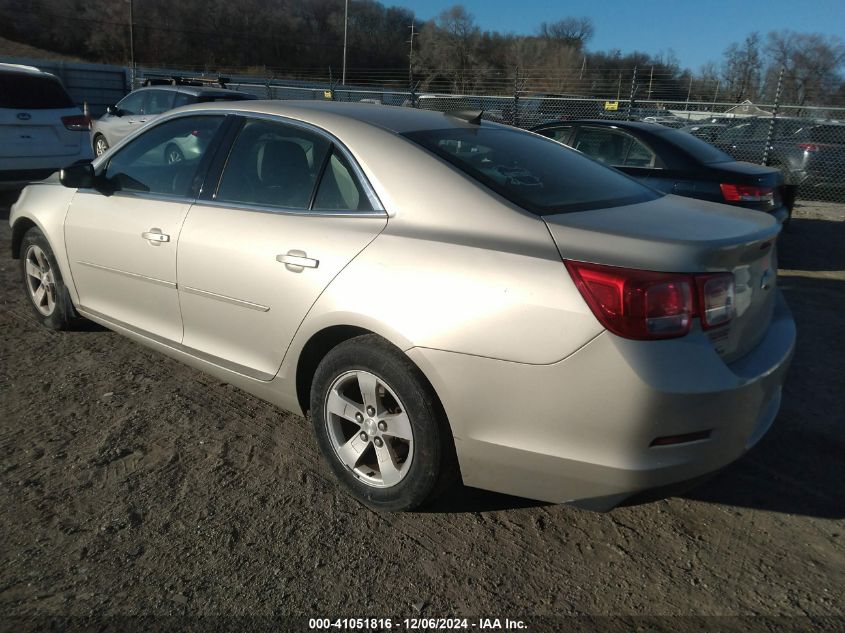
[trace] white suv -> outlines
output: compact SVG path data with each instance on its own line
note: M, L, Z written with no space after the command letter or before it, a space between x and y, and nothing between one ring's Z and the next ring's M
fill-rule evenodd
M28 182L45 178L57 170L83 160L92 160L93 153L89 140L90 119L76 105L55 76L30 66L0 63L0 189L20 188Z

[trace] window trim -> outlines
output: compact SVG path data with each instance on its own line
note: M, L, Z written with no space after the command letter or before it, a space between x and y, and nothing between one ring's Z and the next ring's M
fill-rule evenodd
M219 131L226 127L227 131L243 123L248 117L286 123L303 128L326 138L343 154L352 168L372 206L372 211L359 211L355 212L332 210L306 210L308 214L319 217L389 217L390 213L385 209L368 178L348 148L331 133L314 125L281 115L230 109L209 110L165 113L146 126L125 137L115 145L110 153L97 158L92 163L96 174L100 175L107 164L123 147L142 134L171 120L193 116L221 116L225 117ZM179 197L178 200L191 200L196 204L207 204L215 201L204 196L205 190L216 191L222 176L222 169L216 169L217 165L210 160L209 167L203 176L198 195L193 198ZM227 157L237 136L235 135L230 139L221 134L214 157L221 153ZM250 207L245 205L243 210L289 214L303 214L302 210L284 209L279 207L265 208L260 206ZM235 209L241 208L231 203L227 203L226 207Z

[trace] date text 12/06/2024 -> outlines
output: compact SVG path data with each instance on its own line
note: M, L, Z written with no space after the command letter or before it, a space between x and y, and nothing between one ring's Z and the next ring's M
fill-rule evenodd
M528 630L525 622L519 619L499 618L404 618L400 619L386 618L310 618L308 624L310 630L344 630L351 631L376 629L381 630L400 629L415 630Z

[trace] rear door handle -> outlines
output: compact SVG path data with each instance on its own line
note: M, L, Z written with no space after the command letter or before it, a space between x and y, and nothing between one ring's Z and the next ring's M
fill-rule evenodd
M148 231L142 232L141 237L149 241L151 245L158 246L162 243L170 241L170 236L164 233L158 228L152 228Z
M317 268L319 264L319 260L307 257L305 252L300 250L291 250L284 254L276 255L276 261L285 264L286 269L292 272L301 272L305 268Z

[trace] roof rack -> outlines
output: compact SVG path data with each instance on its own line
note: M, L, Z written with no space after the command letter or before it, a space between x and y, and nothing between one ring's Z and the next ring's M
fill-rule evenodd
M142 82L143 87L162 85L203 86L215 85L225 89L230 81L228 77L217 76L217 78L197 77L186 77L173 75L153 74L146 74Z

